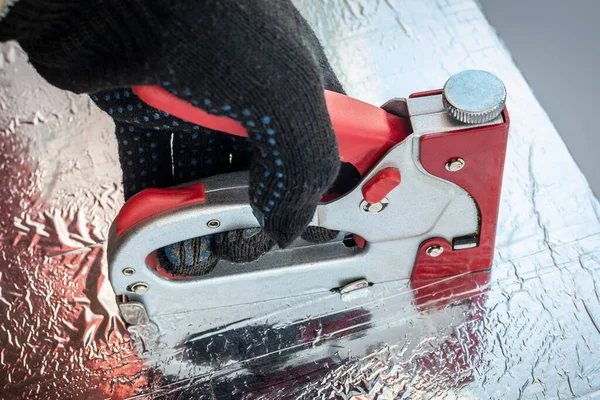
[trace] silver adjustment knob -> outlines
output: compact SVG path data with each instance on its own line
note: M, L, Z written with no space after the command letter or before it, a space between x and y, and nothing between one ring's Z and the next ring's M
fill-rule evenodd
M452 76L444 85L442 97L444 106L447 111L452 117L460 122L468 124L476 124L489 122L497 117L503 110L506 100L506 90L502 81L494 75L488 72L480 70L467 70Z

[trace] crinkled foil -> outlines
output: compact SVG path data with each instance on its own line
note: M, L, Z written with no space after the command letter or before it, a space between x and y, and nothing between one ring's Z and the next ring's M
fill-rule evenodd
M121 322L106 274L105 245L109 226L123 202L112 122L87 99L49 87L27 63L24 53L14 44L1 45L0 63L0 398L187 398L228 399L341 398L357 400L459 398L591 398L600 387L600 207L568 151L507 52L472 0L329 0L325 1L297 0L297 4L320 36L334 67L350 95L374 104L422 90L439 88L451 74L473 68L492 71L506 83L512 123L501 204L495 262L490 276L478 281L479 289L465 283L465 277L449 278L435 299L390 285L385 294L351 310L315 315L308 319L257 323L230 327L193 336L178 349L144 351Z

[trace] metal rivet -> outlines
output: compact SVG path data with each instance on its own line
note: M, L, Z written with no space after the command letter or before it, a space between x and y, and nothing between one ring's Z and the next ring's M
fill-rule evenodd
M431 257L437 257L441 255L444 251L444 247L438 245L434 245L429 247L426 250L426 254Z
M381 202L375 203L370 203L364 200L360 203L360 209L364 212L370 214L375 214L380 212L386 208L388 204L388 201L385 197Z
M147 283L143 282L138 282L131 285L131 291L137 294L143 294L147 292L149 288L149 286Z
M128 267L122 270L123 275L128 276L132 276L136 272L134 268Z
M455 172L461 170L465 165L465 161L461 158L453 158L448 161L445 166L446 169L451 172Z
M215 229L219 227L221 223L220 222L219 220L214 219L209 221L208 220L207 226L210 228Z

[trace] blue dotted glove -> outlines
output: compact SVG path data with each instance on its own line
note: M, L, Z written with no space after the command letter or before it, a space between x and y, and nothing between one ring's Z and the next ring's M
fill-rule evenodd
M123 182L126 200L146 187L168 187L219 174L247 170L251 164L253 149L250 140L206 129L168 115L145 104L129 89L114 90L91 95L92 100L114 119L120 159L123 172ZM159 250L158 255L162 265L171 273L178 275L196 276L210 272L220 258L235 262L253 261L273 247L276 242L262 229L248 229L186 240ZM305 231L305 238L312 241L321 242L333 239L337 233L321 229L312 229ZM219 109L208 110L214 114L240 118L228 105ZM263 117L261 123L266 127L267 137L275 136L269 127L270 117ZM265 184L260 181L258 195L267 190ZM248 109L243 109L240 115L252 118ZM192 104L198 105L198 100L190 100ZM171 83L163 83L163 87L170 87ZM247 119L246 126L254 121ZM281 186L278 179L275 188ZM275 171L276 178L282 173ZM203 103L211 103L206 98ZM274 196L280 196L275 191Z

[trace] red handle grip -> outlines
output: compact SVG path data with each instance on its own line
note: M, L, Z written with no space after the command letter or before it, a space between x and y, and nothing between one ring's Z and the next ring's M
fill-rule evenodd
M204 184L200 183L179 188L164 189L158 188L151 188L143 190L132 197L124 204L116 218L116 233L118 236L131 227L149 217L175 208L204 202L206 198Z
M325 91L325 98L332 125L337 138L341 161L352 163L359 171L363 175L392 147L406 138L411 133L409 121L388 113L382 109L344 95L329 91ZM159 86L134 86L133 90L138 97L150 106L192 123L211 129L239 136L247 137L248 133L245 127L235 120L231 118L212 115L179 98Z

